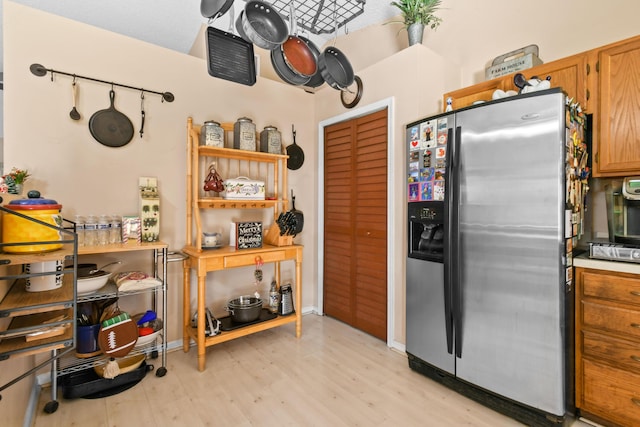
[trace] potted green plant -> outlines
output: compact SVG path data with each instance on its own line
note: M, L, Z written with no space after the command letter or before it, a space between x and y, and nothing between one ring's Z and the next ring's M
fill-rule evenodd
M391 2L391 5L397 7L402 13L404 25L408 32L409 40L409 45L421 43L425 27L429 26L432 29L436 29L443 20L435 15L435 12L440 9L441 4L441 0L400 0Z
M19 169L14 167L10 172L2 177L2 188L6 187L6 192L13 194L22 194L22 189L24 184L31 175L29 174L28 170L24 169Z

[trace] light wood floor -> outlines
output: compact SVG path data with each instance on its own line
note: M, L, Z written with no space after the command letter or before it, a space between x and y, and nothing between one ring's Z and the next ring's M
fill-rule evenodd
M34 427L101 426L109 427L174 426L475 426L481 427L516 426L520 424L454 392L411 370L404 355L388 348L383 342L333 319L314 315L306 315L303 319L303 333L300 339L295 338L293 324L287 325L218 345L207 349L207 368L203 373L197 370L197 356L195 347L185 354L181 349L168 353L167 376L159 378L152 372L133 388L114 396L98 399L63 399L59 392L60 406L54 414L43 413L44 406L50 399L50 389L43 389L34 422ZM160 367L160 358L150 361ZM587 425L577 421L574 426Z

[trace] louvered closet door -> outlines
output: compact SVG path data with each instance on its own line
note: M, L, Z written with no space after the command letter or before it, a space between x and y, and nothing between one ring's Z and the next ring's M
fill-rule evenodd
M324 312L328 315L386 341L387 319L387 242L386 238L387 206L387 109L366 116L336 124L325 128L325 186L324 207L325 211L324 238Z

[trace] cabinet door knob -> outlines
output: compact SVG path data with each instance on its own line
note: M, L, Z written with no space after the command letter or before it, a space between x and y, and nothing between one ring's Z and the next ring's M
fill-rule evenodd
M631 291L631 293L630 291L631 295L636 296L640 296L640 291Z
M631 354L630 358L635 361L638 362L640 362L640 356L632 355Z
M631 323L630 326L634 328L640 328L640 324L636 323Z
M640 406L640 399L635 398L631 398L632 403L638 406Z

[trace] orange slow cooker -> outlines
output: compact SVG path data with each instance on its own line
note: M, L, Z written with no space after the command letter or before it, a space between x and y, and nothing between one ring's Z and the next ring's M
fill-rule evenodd
M3 231L2 235L3 243L51 242L61 240L61 234L59 230L16 215L5 212L2 218ZM62 227L62 217L60 213L62 206L54 200L41 198L38 191L30 191L27 199L13 200L4 207L33 219L38 220L56 227ZM55 244L41 243L43 244L13 245L4 246L4 251L12 253L33 253L53 251L61 248L63 244Z

